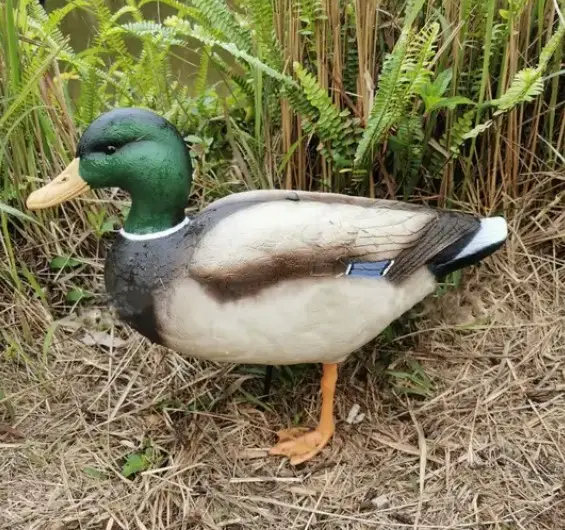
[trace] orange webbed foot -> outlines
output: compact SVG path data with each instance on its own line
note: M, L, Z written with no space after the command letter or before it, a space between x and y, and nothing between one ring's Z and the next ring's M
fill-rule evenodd
M279 455L289 457L291 465L297 465L311 459L323 449L331 438L335 430L333 418L333 404L337 375L337 364L324 364L321 384L322 396L322 405L319 425L315 430L309 431L304 428L292 428L283 430L278 433L279 443L269 451L269 455Z
M269 451L270 455L284 456L289 457L291 465L297 465L309 460L319 453L327 444L333 435L334 430L332 426L323 430L319 428L312 431L308 431L303 428L287 429L278 433L280 442Z

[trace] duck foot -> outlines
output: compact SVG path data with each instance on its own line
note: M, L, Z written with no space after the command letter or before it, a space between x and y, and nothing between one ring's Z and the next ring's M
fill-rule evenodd
M332 437L335 429L333 418L333 404L337 375L337 364L324 364L321 384L322 396L322 405L319 425L315 430L309 431L304 428L292 428L283 430L278 433L279 443L269 451L269 455L280 455L289 457L291 465L297 465L309 460L321 451Z
M312 431L304 428L294 428L282 430L278 433L279 443L270 450L269 454L275 456L285 456L289 458L291 465L297 465L309 460L319 453L327 444L333 435L334 429L332 424L331 428L322 429L318 428Z

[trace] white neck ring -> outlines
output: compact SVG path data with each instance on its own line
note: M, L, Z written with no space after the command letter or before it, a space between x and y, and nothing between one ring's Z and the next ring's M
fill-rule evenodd
M126 232L122 227L119 232L122 236L129 240L136 241L144 241L157 239L165 237L170 235L178 231L190 223L190 219L186 216L182 222L174 226L164 230L156 232L144 234L138 234Z

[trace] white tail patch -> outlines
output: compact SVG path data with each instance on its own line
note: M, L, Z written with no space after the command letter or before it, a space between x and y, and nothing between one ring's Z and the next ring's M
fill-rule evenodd
M507 223L503 217L494 217L481 219L481 224L480 228L471 240L453 259L453 261L476 254L484 249L503 242L506 240L508 233Z

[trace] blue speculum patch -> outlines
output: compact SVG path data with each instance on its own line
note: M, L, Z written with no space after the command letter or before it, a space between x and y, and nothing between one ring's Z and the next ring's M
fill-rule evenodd
M382 260L384 261L372 262L361 262L349 264L345 274L351 276L375 278L384 277L394 262L393 260Z

